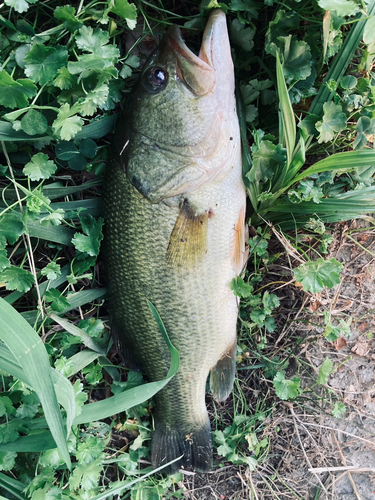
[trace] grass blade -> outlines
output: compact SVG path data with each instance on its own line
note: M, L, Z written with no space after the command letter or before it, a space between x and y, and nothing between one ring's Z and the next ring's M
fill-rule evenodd
M360 44L365 26L367 20L360 20L353 26L345 39L344 43L338 54L331 64L328 72L323 83L314 99L308 112L322 117L323 108L323 104L331 100L333 95L325 84L331 80L335 80L338 84L340 82L353 58L355 52L358 48ZM375 14L375 0L371 0L367 7L369 17Z
M375 151L370 149L365 149L357 151L348 151L334 154L324 159L317 162L313 165L302 172L294 178L288 187L293 183L298 182L309 176L323 172L334 171L351 171L361 167L371 166L375 164Z
M288 167L291 163L296 140L296 127L293 109L289 97L288 91L286 85L282 67L280 60L279 52L276 52L277 87L280 104L283 133L282 143L285 143L287 151L287 165L282 175L284 178Z
M16 499L21 500L26 500L26 497L22 495L23 490L26 488L26 485L0 472L0 488L1 488L7 491L13 495Z
M52 380L48 355L43 343L37 334L15 309L0 297L0 338L9 348L20 365L23 369L30 384L37 394L40 400L50 429L54 439L61 452L63 458L70 469L71 466L70 457L67 446L66 440L66 436L58 403Z
M177 372L179 368L180 360L179 353L171 343L163 323L155 307L148 301L148 304L157 323L160 331L169 348L171 355L171 364L166 378L162 380L135 387L115 396L93 403L83 406L81 414L74 420L74 424L82 424L106 418L114 414L122 412L139 404L150 398L163 388Z
M62 405L66 412L66 418L67 436L69 436L72 424L76 415L76 411L75 396L73 388L69 380L56 370L50 367L51 375L58 402ZM4 345L0 345L0 363L1 369L20 380L28 386L33 387L23 368L18 363L12 352Z
M51 226L44 226L39 223L41 222L28 222L27 225L28 230L28 234L32 237L38 238L44 240L68 246L73 246L72 241L71 241L75 233L72 229L61 225L57 226L49 225Z
M20 437L20 438L13 442L5 443L0 444L0 452L7 452L9 451L31 453L34 452L40 452L56 448L56 444L54 440L50 431L38 432L40 433Z
M93 351L94 351L100 355L104 355L105 357L106 351L102 347L98 346L90 336L83 330L72 323L66 319L61 317L56 314L50 314L50 318L61 326L67 331L73 335L79 337L86 346Z
M294 204L288 199L283 199L277 202L267 213L267 219L275 224L279 225L281 229L286 230L292 229L296 227L301 227L313 217L317 217L324 222L336 222L354 219L362 217L369 213L375 213L375 185L359 190L350 191L336 196L337 197L324 199L318 204L311 202L303 202L298 204Z

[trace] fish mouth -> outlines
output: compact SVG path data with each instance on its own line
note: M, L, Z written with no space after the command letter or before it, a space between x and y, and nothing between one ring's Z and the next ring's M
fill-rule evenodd
M219 9L214 9L210 13L203 35L202 44L198 55L194 54L184 42L180 29L177 25L173 25L167 32L167 46L173 53L176 59L176 74L179 79L187 85L194 94L201 96L213 90L217 79L217 64L218 56L224 52L230 53L229 41L227 32L226 17L223 11ZM232 67L231 59L229 66Z

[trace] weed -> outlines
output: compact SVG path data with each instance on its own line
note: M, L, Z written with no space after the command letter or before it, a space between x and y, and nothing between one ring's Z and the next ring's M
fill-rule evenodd
M274 404L265 403L271 379L277 398L297 402L308 398L301 375L286 372L299 362L294 355L299 339L293 338L282 351L268 352L281 301L265 277L281 256L270 251L271 234L279 234L289 256L302 255L293 275L307 293L315 293L338 284L342 265L333 258L307 257L298 228L319 236L319 252L326 253L333 240L327 222L356 218L374 210L374 153L371 147L375 131L374 38L375 1L361 3L320 0L316 3L298 2L193 2L177 8L172 2L82 1L75 6L27 0L7 0L1 5L0 28L1 65L0 78L1 201L0 210L0 335L1 398L0 408L0 488L7 498L105 499L130 495L130 499L182 498L180 473L167 479L151 478L147 462L151 429L148 399L166 382L144 385L140 375L130 370L124 383L112 351L106 313L102 306L106 291L100 282L102 273L99 255L103 223L98 192L107 159L107 148L121 99L129 93L149 49L141 41L149 43L172 22L182 23L192 36L203 27L208 9L218 6L227 12L238 88L238 104L243 150L243 173L250 200L250 264L245 274L231 283L232 291L241 298L238 355L240 378L256 372L257 393L266 395L249 410L250 398L237 393L233 423L226 422L213 433L217 453L233 464L244 464L260 472L269 451L270 437L264 432ZM331 342L350 334L351 318L337 322L326 312L324 337ZM327 360L314 379L322 392L333 368ZM331 413L338 419L345 411L345 404L331 401ZM179 357L175 352L169 376L177 370ZM294 240L279 231L289 229L297 231ZM135 27L139 33L136 41L128 42ZM122 445L114 446L115 436Z

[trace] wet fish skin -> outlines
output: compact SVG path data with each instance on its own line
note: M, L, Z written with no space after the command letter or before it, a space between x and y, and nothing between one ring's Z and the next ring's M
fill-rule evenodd
M124 349L132 352L152 381L166 377L170 362L170 355L147 304L146 298L157 308L173 344L179 350L181 362L179 372L155 397L154 430L151 453L153 466L163 465L183 454L183 458L167 469L172 472L182 466L204 471L212 467L211 429L205 402L205 390L207 377L211 369L211 385L215 398L225 400L232 388L235 366L237 302L229 286L232 279L241 271L245 258L245 191L241 177L240 137L235 109L233 71L225 16L222 11L213 10L208 21L199 58L185 46L177 26L171 28L156 51L145 65L130 107L120 119L113 144L113 155L108 165L103 196L106 222L105 260L110 290L111 321ZM161 68L167 76L167 84L155 89L150 84L156 68Z

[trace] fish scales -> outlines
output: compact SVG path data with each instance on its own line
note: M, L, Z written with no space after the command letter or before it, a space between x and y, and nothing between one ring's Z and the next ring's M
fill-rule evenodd
M206 98L205 89L187 89L186 79L192 76L186 71L181 75L183 63L176 62L180 75L172 81L173 51L164 46L144 68L166 68L169 72L169 85L176 85L170 92L163 88L159 94L165 93L155 107L147 101L145 110L142 105L145 94L136 94L126 126L118 125L113 157L108 166L103 197L106 221L105 257L110 293L111 320L123 346L133 352L151 381L165 378L170 365L170 354L147 304L150 300L160 314L170 338L180 355L180 370L155 397L155 429L152 440L152 462L154 466L162 465L184 454L182 459L168 468L170 472L181 466L208 471L212 463L210 426L205 401L206 381L210 371L216 372L219 388L213 384L214 395L223 400L229 393L233 382L236 338L237 304L229 283L241 270L245 257L245 192L241 177L240 139L235 108L232 62L227 60L231 70L228 78L225 99L213 99L216 89L223 91L216 79L205 104L196 105L197 100ZM211 48L217 41L211 31L226 35L225 15L220 11L213 11L208 22L211 33L205 34ZM177 120L159 122L165 112L177 114ZM175 31L166 35L177 41L190 56ZM181 95L188 98L181 109ZM164 108L171 101L170 110ZM144 133L150 126L152 133ZM211 170L205 165L211 162Z

